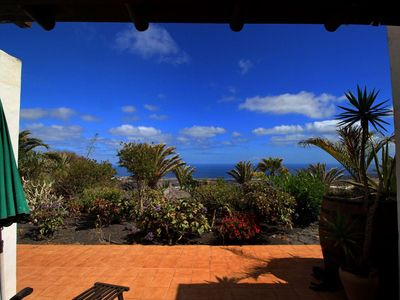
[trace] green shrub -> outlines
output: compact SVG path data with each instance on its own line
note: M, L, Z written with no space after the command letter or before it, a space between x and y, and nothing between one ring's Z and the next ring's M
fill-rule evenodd
M241 210L241 201L243 197L240 187L228 183L223 180L218 180L217 182L205 185L198 186L192 193L193 197L197 200L202 203L207 210L207 217L211 223L211 227L213 227L217 217L222 217L229 213L233 210Z
M52 236L63 225L66 214L67 213L64 207L64 200L62 196L57 196L53 189L53 183L44 181L36 183L32 181L24 181L24 190L27 201L30 208L30 216L32 223L38 226L39 232L39 237L42 238Z
M294 217L294 222L300 226L307 226L311 223L317 221L319 217L322 200L327 188L321 180L310 175L305 172L299 172L295 175L283 175L271 179L274 183L276 187L292 195L296 200L296 207Z
M71 197L76 196L83 192L87 188L98 186L108 186L113 185L112 177L117 173L109 162L99 162L79 156L70 153L71 157L67 165L63 168L62 172L58 172L55 169L54 175L56 184L55 188L58 193L66 197Z
M110 225L111 223L120 221L124 215L125 211L125 207L126 203L123 198L123 191L117 188L113 187L95 187L93 188L88 188L82 193L81 200L84 210L88 212L92 216L96 218L96 225L101 227Z
M25 153L19 157L18 166L21 177L22 177L27 180L40 181L38 180L42 179L42 175L44 172L44 159L42 154L38 152L34 151L30 151Z
M191 198L167 200L160 191L154 190L146 194L143 210L138 208L136 216L136 222L138 226L142 231L147 233L146 238L150 240L157 237L162 240L166 240L169 244L173 244L180 240L186 234L195 234L200 235L209 230L209 227L205 212L204 206L198 201Z
M244 186L245 200L250 209L254 210L258 217L264 219L269 224L282 224L291 227L292 225L292 216L295 206L295 199L289 194L272 187L267 180L260 180L258 181L254 181L249 183Z
M65 202L65 207L68 213L68 216L71 217L75 218L80 217L81 213L84 209L84 207L82 201L78 198L72 198Z

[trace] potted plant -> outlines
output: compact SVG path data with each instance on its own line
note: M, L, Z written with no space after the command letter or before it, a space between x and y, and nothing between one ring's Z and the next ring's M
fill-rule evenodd
M368 277L361 277L353 273L353 271L359 269L361 262L359 258L362 251L357 241L362 232L356 231L355 223L339 212L333 221L323 220L327 229L326 242L331 248L335 250L340 258L340 262L339 275L345 290L347 298L350 300L356 300L360 299L365 300L371 300L375 299L379 282L378 276L376 276L376 272L371 272Z
M386 197L383 177L378 174L378 183L374 185L374 181L369 177L367 172L370 165L374 160L378 166L377 154L382 148L383 143L373 143L370 125L378 132L385 129L383 124L389 124L382 118L391 115L392 111L385 106L387 101L376 103L378 92L374 90L368 92L366 88L362 89L358 86L356 96L350 91L345 94L348 101L348 106L338 106L344 111L338 115L339 123L338 122L340 141L335 143L325 139L317 138L301 141L302 145L316 145L330 154L340 163L344 166L351 176L349 181L355 188L333 198L326 198L322 205L321 216L329 210L334 214L335 210L348 214L350 209L356 214L359 220L354 226L364 230L364 234L358 243L362 247L361 258L358 263L348 270L365 279L375 275L371 261L371 247L374 218L379 202ZM340 260L335 253L326 250L332 249L324 244L326 240L323 235L329 234L325 222L320 222L320 236L326 269L329 265L329 271L334 272L338 269Z

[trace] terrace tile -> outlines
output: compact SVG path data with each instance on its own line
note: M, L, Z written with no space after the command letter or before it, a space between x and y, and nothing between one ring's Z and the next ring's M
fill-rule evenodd
M345 299L343 291L332 293L318 293L307 288L311 279L311 267L322 264L320 247L316 245L294 246L289 245L265 246L187 246L99 245L17 245L17 289L30 286L35 290L29 299L70 299L90 287L97 281L106 282L130 287L130 291L123 294L126 300L160 299L167 300L201 299L222 300L267 299L271 300L286 299L333 300Z

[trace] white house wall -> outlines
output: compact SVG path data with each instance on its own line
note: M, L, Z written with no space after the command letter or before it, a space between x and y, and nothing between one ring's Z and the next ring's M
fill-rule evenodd
M22 64L20 60L0 50L0 98L2 102L7 120L15 157L18 158L18 140L19 128L20 106L21 69ZM0 267L1 277L1 281L2 299L9 299L15 294L16 290L16 223L11 226L3 229L4 251Z

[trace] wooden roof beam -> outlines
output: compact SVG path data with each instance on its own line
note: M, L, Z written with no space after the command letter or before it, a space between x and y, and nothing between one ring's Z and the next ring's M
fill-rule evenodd
M229 25L232 31L236 32L240 32L243 29L244 25L244 11L243 2L240 0L235 0L234 3L232 12L232 16Z
M130 17L136 29L141 32L146 31L149 27L149 23L147 19L144 16L139 6L135 6L127 3L125 5L128 11Z
M49 5L42 5L38 6L36 5L34 6L24 6L22 9L26 15L34 21L36 21L43 29L47 31L51 31L55 27L56 23L55 18L55 10L53 6Z

